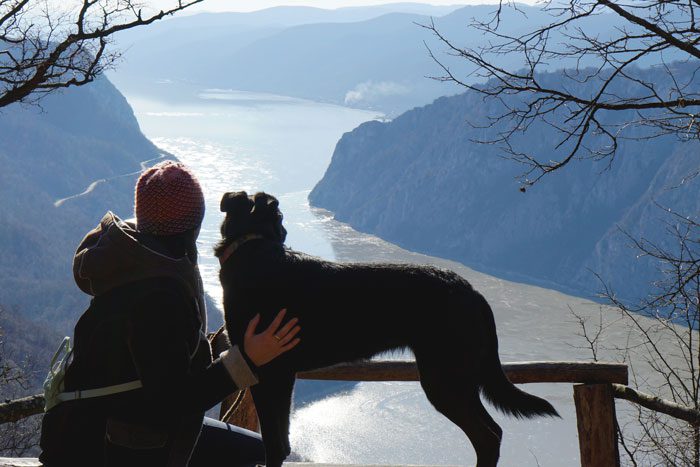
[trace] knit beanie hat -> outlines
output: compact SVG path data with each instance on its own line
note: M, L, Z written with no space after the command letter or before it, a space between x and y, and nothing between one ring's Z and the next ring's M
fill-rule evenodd
M155 165L142 173L137 182L135 190L135 213L138 230L144 232L156 235L172 235L184 232L200 226L204 215L205 207L203 192L195 176L184 164L168 160Z

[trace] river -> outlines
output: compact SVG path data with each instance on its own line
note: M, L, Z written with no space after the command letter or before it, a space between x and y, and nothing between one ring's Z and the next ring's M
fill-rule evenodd
M218 281L218 264L211 250L220 237L219 226L223 216L218 207L221 194L227 191L266 191L278 197L288 233L288 246L333 261L382 261L427 263L449 268L466 277L490 302L496 315L502 361L590 359L577 322L569 312L569 306L585 316L597 316L599 306L589 301L545 289L501 280L475 271L454 262L410 252L333 220L332 213L310 207L307 201L308 193L323 175L338 139L364 121L382 117L376 113L284 97L223 90L200 90L187 88L177 89L177 101L128 96L143 132L159 147L170 152L194 169L204 188L207 207L200 240L202 271L207 291L219 305L222 293ZM307 460L330 463L463 465L476 463L474 453L465 435L431 407L417 383L363 383L295 410L291 425L292 450ZM559 411L563 419L539 419L520 421L503 417L490 410L504 430L501 466L565 466L578 464L578 449L572 385L564 384L524 385L523 389L547 398ZM623 337L624 329L610 331Z

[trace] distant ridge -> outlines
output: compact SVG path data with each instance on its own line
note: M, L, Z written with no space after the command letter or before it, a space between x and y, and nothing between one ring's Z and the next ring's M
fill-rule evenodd
M410 3L326 10L309 7L277 7L249 13L200 14L166 21L142 31L121 35L118 43L126 51L119 69L110 76L121 90L129 94L153 95L155 91L170 100L181 97L176 91L156 82L182 82L197 86L270 93L381 111L392 117L412 108L430 103L436 98L461 92L458 86L430 78L443 75L443 70L430 56L428 48L457 75L468 81L479 80L468 63L449 54L447 49L428 29L421 27L434 21L440 32L458 46L477 47L487 39L482 32L469 26L475 18L487 22L496 9L496 5L480 5L439 7ZM503 10L500 32L517 35L553 19L538 7L520 5L520 12L509 8ZM601 14L580 24L589 34L603 37L611 31L616 21L615 15ZM510 56L501 56L498 64L513 69L524 66L520 59ZM554 33L549 40L566 45L567 39ZM566 62L551 62L552 69L564 67Z
M416 3L402 3L365 7L350 7L331 10L309 7L276 7L249 13L203 13L162 22L145 31L129 31L118 38L118 46L125 50L123 61L110 78L128 94L152 94L153 90L167 94L167 87L155 85L166 80L179 81L202 86L272 93L383 111L394 115L418 105L423 105L442 95L455 93L459 89L427 78L439 74L439 68L428 55L424 42L434 41L430 33L417 24L429 24L431 17L443 22L449 32L470 43L482 35L464 31L471 18L493 11L493 6L435 6Z

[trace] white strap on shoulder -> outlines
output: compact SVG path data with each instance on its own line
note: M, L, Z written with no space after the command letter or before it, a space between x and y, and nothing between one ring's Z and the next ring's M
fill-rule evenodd
M143 387L142 381L138 380L110 386L99 388L84 390L80 390L65 392L58 394L57 399L62 402L73 400L83 399L106 396L138 389Z

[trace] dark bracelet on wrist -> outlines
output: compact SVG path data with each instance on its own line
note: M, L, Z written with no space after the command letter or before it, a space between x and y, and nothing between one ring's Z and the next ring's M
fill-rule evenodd
M242 344L240 347L241 352L240 352L246 362L251 370L255 373L257 371L258 367L250 358L244 348Z

